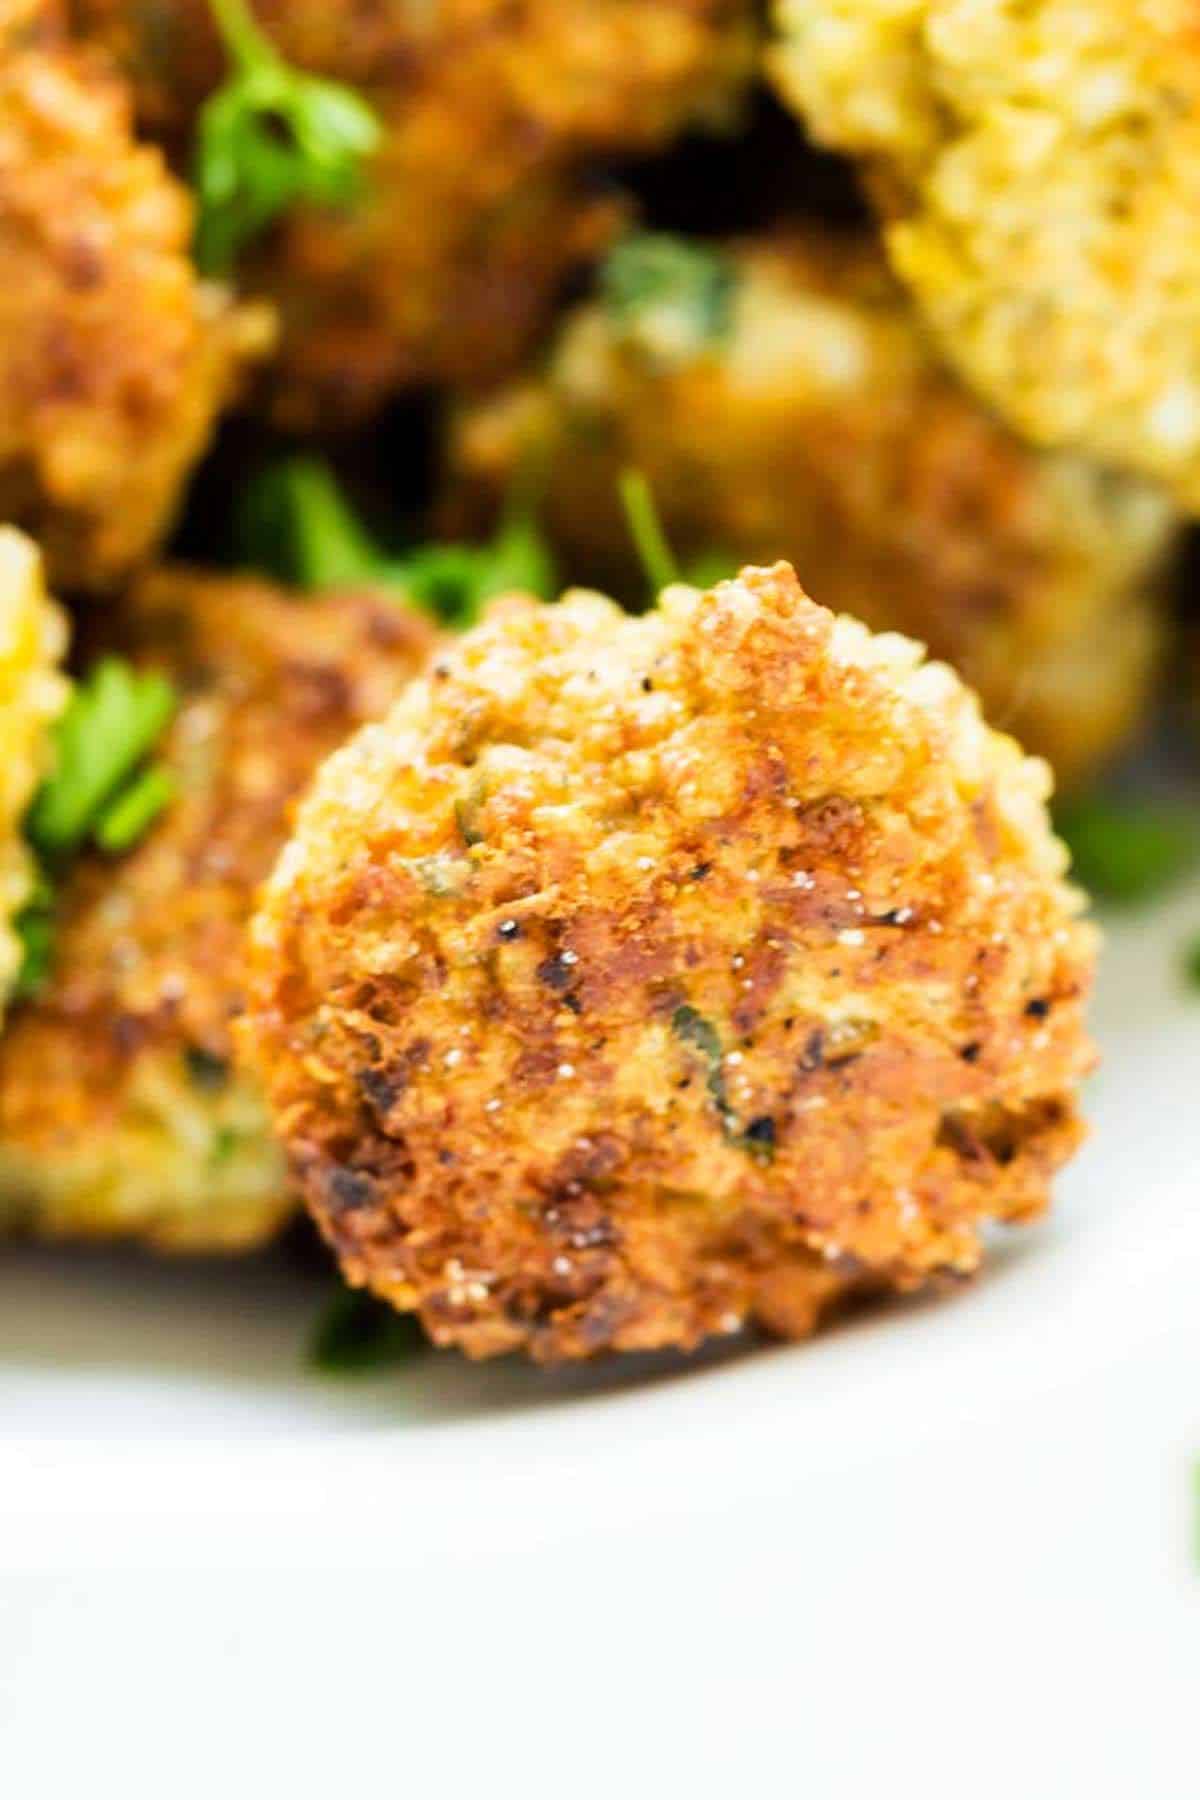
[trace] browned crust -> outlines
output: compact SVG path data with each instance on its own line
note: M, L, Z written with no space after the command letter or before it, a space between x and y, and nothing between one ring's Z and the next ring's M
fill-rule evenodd
M350 1279L418 1311L434 1338L481 1357L521 1346L541 1360L696 1341L754 1316L778 1330L807 1331L831 1300L866 1284L909 1288L976 1267L983 1220L1033 1217L1079 1137L1073 1090L1092 1056L1080 1021L1092 954L1038 807L1036 782L1011 743L991 737L982 772L955 775L957 687L945 721L905 702L888 676L847 667L832 650L833 624L782 565L722 587L671 624L619 619L595 599L543 610L517 601L495 610L391 716L327 764L255 925L251 1017L263 1077L300 1186ZM724 1053L718 1090L700 1019Z

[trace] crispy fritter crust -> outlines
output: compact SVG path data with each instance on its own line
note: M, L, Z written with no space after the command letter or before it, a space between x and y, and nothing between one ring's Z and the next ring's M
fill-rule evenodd
M49 24L9 36L0 15L0 491L0 516L25 527L42 543L53 582L82 589L107 587L162 540L173 520L180 491L248 357L268 347L271 321L263 308L236 309L224 291L199 284L188 258L193 215L187 190L168 173L159 150L134 143L127 90L95 56L55 45Z
M474 515L481 495L494 505L524 459L545 473L547 522L577 576L628 595L642 585L619 511L617 474L629 464L646 473L672 545L684 559L715 549L728 554L730 570L754 553L789 557L823 605L922 639L979 690L989 717L1051 759L1061 783L1078 779L1123 741L1144 707L1161 635L1161 572L1173 534L1174 511L1151 484L1107 472L1076 456L1030 451L936 365L907 302L871 244L809 232L728 247L738 281L729 331L717 340L657 340L654 318L614 316L601 300L584 305L569 319L543 374L459 411L449 445L451 505Z
M68 642L65 620L46 592L40 558L35 547L15 529L0 525L0 1019L20 967L23 950L11 924L30 897L33 884L32 862L21 829L25 811L50 762L51 726L65 705L69 687L59 668Z
M249 578L226 580L175 570L149 576L123 606L115 645L142 666L166 669L181 689L182 704L162 751L179 784L178 797L135 851L119 861L91 857L69 878L63 901L53 984L42 997L15 1010L0 1045L0 1218L43 1236L138 1236L161 1248L240 1249L270 1237L292 1206L258 1089L232 1063L231 1022L239 1007L243 940L255 890L285 838L291 805L322 758L362 721L382 714L431 648L430 630L390 601L355 594L302 601Z
M400 387L434 381L476 382L511 370L533 342L570 268L600 250L622 214L612 198L590 192L582 166L595 156L653 150L688 125L727 121L754 68L755 37L749 0L442 0L435 8L415 8L403 0L331 4L326 0L271 0L255 8L274 41L297 64L359 85L379 111L385 133L365 197L345 216L296 211L243 267L245 284L277 301L283 321L281 354L271 386L272 408L285 424L298 427L363 415ZM196 105L221 76L205 0L78 0L80 29L107 46L133 75L146 122L183 146Z
M918 647L816 608L783 563L710 591L669 588L656 612L633 620L598 595L574 594L555 607L503 600L378 725L365 729L321 770L253 925L248 1023L277 1125L306 1198L349 1279L418 1312L434 1339L480 1357L522 1347L542 1361L697 1341L751 1318L798 1336L834 1298L864 1286L911 1287L976 1268L984 1220L1026 1220L1045 1205L1050 1176L1076 1144L1075 1087L1092 1059L1080 1014L1094 947L1044 811L1048 771L981 723L975 701L945 666L922 663Z
M1200 35L1191 0L848 0L774 0L779 40L772 60L779 87L823 145L860 155L885 216L891 260L916 297L946 357L1006 419L1036 444L1074 448L1164 481L1193 514L1200 508Z

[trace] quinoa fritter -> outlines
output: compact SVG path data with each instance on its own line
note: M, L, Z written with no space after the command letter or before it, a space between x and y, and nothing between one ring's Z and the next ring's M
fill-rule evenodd
M402 0L370 0L365 4L264 0L255 13L289 62L360 87L380 116L384 136L361 200L344 215L297 207L243 264L244 284L279 304L283 343L270 395L275 415L292 428L364 415L399 388L425 382L486 380L513 368L535 338L569 270L600 250L621 216L619 204L590 186L585 167L597 158L653 151L689 126L727 123L755 68L756 37L750 0L465 0L418 8ZM183 155L195 109L224 71L205 0L76 0L79 29L114 53L135 82L143 118Z
M21 828L27 807L50 762L51 727L67 701L68 685L58 669L67 645L66 621L46 593L40 558L34 546L14 529L0 525L0 1019L21 965L22 948L11 924L33 894L33 868Z
M24 527L41 542L54 583L83 589L107 587L159 544L171 525L184 481L203 449L246 359L267 346L271 322L261 308L236 308L224 290L198 282L189 258L193 211L187 190L168 173L159 150L133 141L128 91L94 55L55 45L50 23L17 33L0 2L0 498L0 517Z
M923 663L919 647L814 606L782 563L703 592L674 586L640 619L587 592L546 608L519 597L501 601L375 724L328 761L307 798L252 929L247 1025L293 1172L349 1280L419 1313L433 1339L481 1357L523 1347L541 1361L696 1341L749 1319L800 1336L835 1298L864 1287L912 1288L976 1268L986 1220L1027 1220L1045 1206L1050 1176L1078 1142L1074 1092L1092 1057L1080 1016L1094 945L1045 814L1048 770L982 723L975 700L945 665Z
M774 0L779 41L772 58L778 85L822 145L859 155L884 214L890 259L911 289L948 360L1014 427L1035 443L1079 450L1163 481L1193 514L1200 508L1200 46L1193 6L1176 0L903 0Z
M381 598L349 594L302 601L250 578L222 579L170 569L147 577L123 606L117 647L140 667L165 670L180 689L181 706L160 750L178 785L177 797L136 849L119 861L91 855L69 875L61 897L52 980L40 998L15 1008L0 1044L0 1220L43 1236L137 1236L163 1249L243 1249L270 1237L292 1207L259 1092L232 1061L231 1023L238 1010L245 927L255 892L285 837L290 807L322 758L362 721L381 715L425 658L432 636L420 618Z
M988 715L1052 761L1061 782L1075 780L1123 742L1145 704L1161 635L1161 572L1173 535L1173 510L1152 485L1069 454L1031 452L939 368L902 293L869 243L809 231L714 248L671 239L630 239L602 270L601 295L571 315L541 373L459 411L449 445L451 508L471 515L505 491L523 462L545 477L545 521L576 576L629 597L641 585L619 509L617 475L626 464L645 472L671 542L685 563L716 550L731 571L752 555L789 558L822 604L923 640L980 691Z

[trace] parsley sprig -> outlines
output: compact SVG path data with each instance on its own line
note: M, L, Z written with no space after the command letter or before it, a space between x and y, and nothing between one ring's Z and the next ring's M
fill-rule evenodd
M1056 829L1071 850L1073 878L1099 898L1117 904L1140 904L1170 887L1200 861L1200 817L1194 807L1139 799L1135 802L1104 794L1094 794L1058 804L1055 810Z
M309 589L360 585L384 588L448 626L461 630L475 621L487 599L507 591L531 592L549 600L558 589L554 559L524 494L513 494L493 538L483 544L429 542L391 553L375 541L350 506L329 466L317 458L297 456L273 466L253 485L244 504L241 522L242 548L252 562L277 577Z
M332 1297L316 1321L308 1343L308 1363L326 1375L364 1375L405 1362L429 1345L414 1316L395 1312L389 1305L365 1291L342 1288Z
M707 590L736 570L736 559L715 548L698 551L685 567L680 564L664 531L649 481L640 469L628 467L618 475L618 493L628 529L649 590L651 604L665 587L681 581Z
M151 793L161 792L164 772L140 768L175 711L176 697L172 684L160 673L139 673L122 659L110 655L99 660L76 688L54 732L54 772L43 782L31 806L25 829L32 844L45 858L53 860L77 851L90 836L117 854L129 848L146 826L146 778L158 774Z
M643 472L634 468L626 468L618 476L618 490L631 537L652 595L656 596L664 588L682 579L680 568L664 532L647 478Z
M329 207L349 205L360 192L363 162L378 146L381 134L378 118L366 101L348 87L294 68L284 59L254 19L246 0L210 0L210 7L232 66L225 82L207 101L200 114L195 159L195 183L199 204L195 255L202 274L227 274L245 245L275 218L300 202Z
M735 265L720 247L663 233L634 231L617 244L600 268L598 282L601 301L615 329L656 357L670 362L717 348L730 336L738 278Z
M15 922L25 950L17 991L25 997L37 991L49 974L53 955L55 892L73 857L89 843L109 855L122 855L132 848L174 796L174 780L168 768L148 759L178 705L175 689L161 673L140 673L120 657L101 658L77 685L54 730L54 770L40 786L25 818L25 834L38 862L34 892Z

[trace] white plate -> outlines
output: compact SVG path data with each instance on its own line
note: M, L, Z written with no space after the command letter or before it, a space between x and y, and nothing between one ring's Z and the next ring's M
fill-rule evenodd
M337 1383L306 1372L300 1351L321 1291L282 1262L210 1267L10 1251L0 1262L0 1789L12 1796L330 1794L357 1780L393 1793L622 1795L869 1794L1179 1797L1199 1792L1200 1584L1195 1503L1200 1433L1200 996L1180 979L1179 951L1200 926L1200 891L1112 924L1095 1017L1106 1060L1090 1094L1095 1131L1046 1223L1005 1240L984 1279L955 1299L890 1308L802 1346L562 1375L433 1355L382 1379Z

